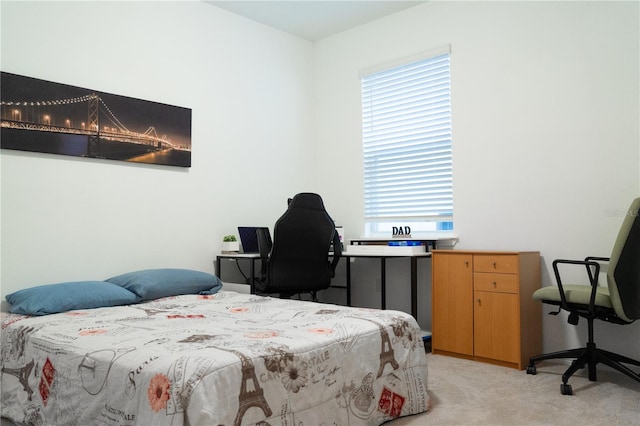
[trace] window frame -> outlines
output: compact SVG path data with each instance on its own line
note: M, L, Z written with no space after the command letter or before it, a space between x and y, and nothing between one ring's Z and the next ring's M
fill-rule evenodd
M365 236L389 235L392 226L407 226L418 233L453 231L453 187L451 85L451 49L449 45L433 50L361 71L359 75L361 84L363 184ZM421 83L415 86L412 81L416 66L420 67ZM416 93L424 104L415 106L415 98L403 97L403 93ZM400 107L388 101L397 98L406 103ZM401 157L408 153L416 158L415 162ZM411 206L414 202L419 209L418 214L413 214ZM401 208L399 215L391 213L395 207ZM419 115L421 119L417 120L406 113ZM384 182L385 188L381 182L376 188L373 180ZM399 80L395 77L404 73L404 78ZM380 165L373 167L376 157ZM426 195L433 195L430 204ZM424 167L427 160L432 166ZM433 185L430 190L423 185ZM410 200L407 204L400 197ZM414 193L411 189L412 184L416 189ZM392 135L397 135L397 141Z

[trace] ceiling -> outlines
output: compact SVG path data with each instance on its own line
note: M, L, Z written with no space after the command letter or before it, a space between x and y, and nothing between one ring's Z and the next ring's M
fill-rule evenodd
M389 0L343 0L333 1L303 0L267 1L234 0L220 1L204 0L208 3L234 13L300 37L313 42L397 12L426 2L426 0L419 1Z

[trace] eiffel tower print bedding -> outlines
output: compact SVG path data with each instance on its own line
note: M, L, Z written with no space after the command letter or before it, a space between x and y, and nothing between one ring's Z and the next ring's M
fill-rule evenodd
M431 407L427 389L427 360L417 324L413 317L400 311L365 309L220 291L214 295L180 295L131 305L72 311L42 316L30 316L3 313L2 322L1 414L15 422L32 425L257 425L379 425L394 418L426 411Z

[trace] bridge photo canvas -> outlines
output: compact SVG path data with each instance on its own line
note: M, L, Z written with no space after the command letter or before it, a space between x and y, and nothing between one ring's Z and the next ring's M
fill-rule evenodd
M186 167L191 167L191 109L138 99L2 72L0 76L1 125L0 148L16 150L164 165Z

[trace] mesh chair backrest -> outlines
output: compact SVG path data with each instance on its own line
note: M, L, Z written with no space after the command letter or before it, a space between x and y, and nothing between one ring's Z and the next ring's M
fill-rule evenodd
M640 318L640 198L636 198L632 203L625 216L612 251L607 274L607 280L613 307L618 317L630 322Z
M321 290L329 287L332 276L329 259L329 251L335 229L335 224L325 209L322 199L319 195L311 193L302 193L296 195L291 201L287 210L275 223L274 228L273 244L268 263L267 291L276 292L299 292Z

